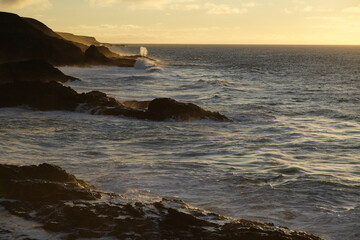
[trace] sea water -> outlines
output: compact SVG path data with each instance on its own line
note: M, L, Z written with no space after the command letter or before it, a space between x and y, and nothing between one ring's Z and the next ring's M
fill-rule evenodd
M194 45L146 45L151 57L158 61L140 60L135 68L100 67L86 68L62 67L61 71L83 80L66 84L79 92L98 90L120 100L150 100L157 97L170 97L183 102L191 102L210 110L217 111L231 118L233 122L216 122L208 120L185 122L170 121L156 122L113 116L95 116L84 113L32 111L26 108L12 108L0 109L0 162L14 164L37 164L45 162L58 165L102 190L124 194L143 201L155 201L163 197L178 198L194 206L235 218L265 221L316 234L330 240L360 239L360 47L324 46L248 46ZM138 45L113 49L125 54L138 52Z

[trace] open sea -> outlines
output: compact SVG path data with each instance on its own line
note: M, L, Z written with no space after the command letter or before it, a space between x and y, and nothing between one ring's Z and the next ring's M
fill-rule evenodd
M58 165L100 189L126 195L144 201L155 201L163 197L181 199L194 206L235 218L264 221L315 234L329 240L351 240L360 239L360 46L256 46L234 45L145 45L151 57L158 61L139 60L134 68L100 67L88 68L66 67L59 68L66 74L80 78L81 82L66 83L80 93L98 89L119 100L150 100L157 97L170 97L180 101L194 103L206 109L217 111L231 118L233 122L218 122L207 120L184 122L171 121L157 122L110 116L97 116L84 113L32 111L26 108L0 108L0 163L19 164L39 164L45 162ZM113 48L124 54L134 54L138 52L140 45ZM11 222L4 210L0 210L0 222ZM21 231L33 231L29 228Z

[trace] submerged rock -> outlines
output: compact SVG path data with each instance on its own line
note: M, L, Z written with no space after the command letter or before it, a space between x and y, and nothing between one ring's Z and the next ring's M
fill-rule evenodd
M58 69L54 67L46 61L34 59L34 60L23 61L17 62L12 62L0 64L0 84L8 83L16 81L33 81L52 82L50 81L60 82L65 83L63 82L78 80L77 78L65 75Z
M182 121L208 119L219 121L225 121L230 119L219 113L205 110L194 104L188 103L182 103L169 98L161 98L155 99L149 102L143 102L143 109L138 106L133 108L129 104L125 105L101 92L95 91L80 94L69 87L66 87L57 82L42 82L36 81L30 82L17 81L0 85L0 107L14 107L24 105L37 110L51 110L82 111L89 112L92 114L121 116L158 121L162 121L170 119ZM134 103L137 101L131 101Z
M243 220L233 220L220 215L193 208L180 200L163 199L157 202L149 203L144 203L129 199L117 194L100 192L94 189L89 185L54 165L44 164L37 166L17 166L0 164L0 195L3 199L0 203L10 213L42 224L42 228L48 231L58 233L59 238L66 239L112 237L118 239L145 239L149 240L170 239L185 239L230 240L234 239L259 240L322 240L319 237L302 232L296 232L284 227L279 227L272 224ZM5 228L0 231L7 231Z

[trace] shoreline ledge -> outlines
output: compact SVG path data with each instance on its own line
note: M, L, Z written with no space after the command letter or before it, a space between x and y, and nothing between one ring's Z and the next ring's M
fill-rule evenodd
M8 83L1 84L0 80L0 108L27 106L34 110L47 111L62 111L83 112L98 115L107 115L128 117L145 120L160 121L172 120L179 121L201 120L205 119L217 121L232 121L225 116L219 113L206 110L194 104L179 102L170 98L157 98L150 101L129 101L122 103L100 91L93 91L85 93L78 93L70 87L63 86L61 83L53 81L48 82L44 81L15 81Z
M58 234L59 239L69 240L83 238L91 238L110 237L120 239L145 239L149 240L170 239L196 240L200 239L213 240L296 240L322 240L322 238L303 232L291 230L285 227L276 226L270 223L264 223L239 219L235 220L221 215L192 207L180 200L164 198L160 201L146 203L129 199L119 194L99 191L92 186L70 174L58 166L43 163L37 166L33 165L23 166L0 164L0 206L4 207L10 214L39 223L44 230ZM2 231L12 231L3 228Z

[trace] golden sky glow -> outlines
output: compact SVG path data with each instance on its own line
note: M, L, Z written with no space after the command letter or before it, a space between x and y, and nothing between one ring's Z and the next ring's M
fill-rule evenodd
M118 43L188 43L211 44L347 44L360 45L360 0L224 0L220 1L210 0L0 0L0 10L17 13L22 16L32 17L38 19L57 31L71 32L77 34L94 36L100 41Z

